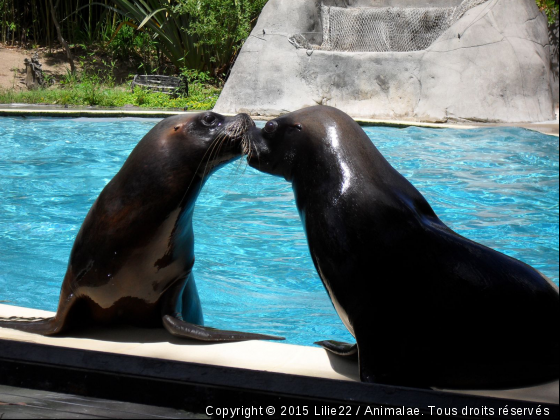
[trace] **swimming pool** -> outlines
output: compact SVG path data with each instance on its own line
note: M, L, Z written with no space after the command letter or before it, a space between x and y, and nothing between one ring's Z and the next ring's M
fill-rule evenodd
M312 264L290 186L281 179L262 174L238 161L217 172L207 184L197 203L194 224L196 243L195 274L208 326L283 335L290 343L308 345L320 339L353 340L337 316ZM86 214L101 190L118 170L134 146L159 120L98 119L0 118L0 300L15 305L54 311L74 238ZM386 158L424 194L442 220L459 233L530 264L558 283L558 200L558 139L522 129L504 128L465 130L445 129L366 127L366 131Z

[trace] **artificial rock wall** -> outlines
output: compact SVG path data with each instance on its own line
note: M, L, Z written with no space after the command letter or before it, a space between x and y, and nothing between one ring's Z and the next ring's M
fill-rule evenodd
M293 34L304 34L310 43L320 45L322 40L321 4L343 7L407 6L424 7L458 6L460 0L426 0L422 2L409 0L269 0L261 14L255 28L243 47L215 108L216 112L227 113L247 112L254 115L272 116L319 104L334 106L357 118L396 119L437 122L450 121L486 121L509 122L545 121L554 119L550 63L550 51L546 18L537 8L534 0L491 0L470 10L446 31L427 50L408 52L340 52L297 48L288 41Z

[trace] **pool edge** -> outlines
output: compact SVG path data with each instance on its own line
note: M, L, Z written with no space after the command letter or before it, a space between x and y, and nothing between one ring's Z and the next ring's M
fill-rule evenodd
M74 108L62 109L32 109L26 108L10 109L3 107L0 103L0 117L55 117L78 118L82 117L93 118L124 118L128 117L145 118L164 118L185 113L198 113L205 111L151 110L102 109L78 109ZM466 124L458 123L438 123L414 121L395 120L369 119L357 117L353 119L363 126L383 126L400 128L415 127L435 128L440 129L444 128L461 129L472 129L490 127L516 127L523 128L541 133L550 136L559 137L558 126L558 122L528 123L482 123L478 122ZM257 115L250 116L255 120L267 120L273 118ZM235 115L225 113L222 115Z
M500 409L518 407L529 409L548 409L552 418L557 418L559 411L557 404L457 394L441 391L341 381L278 373L199 364L64 348L21 342L0 340L0 384L61 392L183 409L204 413L208 406L219 407L230 407L249 406L274 408L279 415L283 407L309 407L311 412L332 407L338 412L339 406L352 407L352 411L375 407L419 409L420 413L430 414L430 406L440 409L461 409L465 407L485 407L497 413ZM480 415L476 418L495 417L499 416Z
M103 381L116 381L121 376L150 376L149 383L156 387L162 381L171 384L182 380L196 384L205 383L204 387L224 387L227 391L238 381L238 388L249 387L252 393L262 391L261 387L251 388L255 383L262 384L268 392L284 394L299 398L304 396L332 401L343 390L343 394L350 393L346 402L357 401L366 404L388 404L368 399L368 389L380 398L387 393L391 395L405 389L413 394L415 402L430 402L432 398L443 398L449 405L460 401L489 401L502 406L515 401L520 406L544 404L558 407L558 381L533 387L504 390L416 390L409 388L364 384L358 381L356 362L330 355L322 349L274 342L254 341L239 343L206 344L173 338L163 329L143 329L128 327L105 328L79 330L71 335L48 337L0 328L0 384L12 386L44 389L60 371L68 376L67 381L88 392L94 392L83 378L97 375ZM0 304L0 317L52 317L51 312ZM322 389L324 386L334 394L306 394L307 389ZM72 393L71 389L64 391L64 384L58 384L49 390ZM353 391L365 395L363 400L352 399ZM90 397L107 398L112 396L88 393ZM281 388L270 388L277 380L284 384ZM114 398L121 399L117 388ZM132 380L143 382L142 377ZM160 366L168 366L164 372ZM151 405L160 405L157 400Z

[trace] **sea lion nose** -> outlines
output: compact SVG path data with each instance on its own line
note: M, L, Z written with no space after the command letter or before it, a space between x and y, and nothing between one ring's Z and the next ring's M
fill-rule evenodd
M244 120L248 125L249 128L254 127L256 126L252 118L246 113L240 113L239 115L238 113L238 118L240 118Z

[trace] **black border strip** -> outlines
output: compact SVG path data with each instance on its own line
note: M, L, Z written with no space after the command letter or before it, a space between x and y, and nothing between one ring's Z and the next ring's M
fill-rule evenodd
M534 414L539 407L543 413L546 408L552 418L558 418L559 412L558 405L483 397L428 390L308 377L211 365L207 365L60 347L6 340L0 340L0 383L5 385L153 405L187 410L192 412L205 413L208 406L227 407L274 406L281 411L281 406L338 407L342 406L361 407L365 411L366 407L397 407L418 408L421 413L430 414L429 405L443 410L458 409L458 415L463 407L493 410L494 416L484 415L483 411L468 418L505 418L510 416L498 414L503 407L532 409ZM544 418L543 414L536 416L526 415L522 418Z

